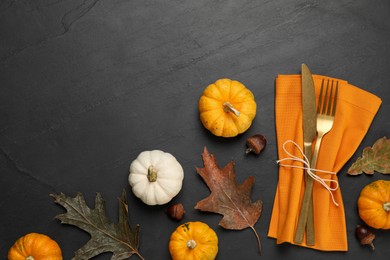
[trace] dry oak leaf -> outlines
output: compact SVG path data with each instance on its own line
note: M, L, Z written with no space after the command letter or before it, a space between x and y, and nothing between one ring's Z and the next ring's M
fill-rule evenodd
M88 232L92 238L81 248L76 251L73 260L84 260L92 258L104 252L113 252L111 260L118 260L127 259L136 254L139 258L144 259L140 254L138 250L139 242L139 224L134 228L130 227L128 212L128 207L125 190L120 199L119 197L119 221L115 224L110 222L107 216L106 211L105 203L99 192L96 194L95 203L95 208L92 209L87 206L83 195L79 192L75 198L69 197L62 193L58 194L50 194L54 199L55 203L59 204L65 208L68 212L55 216L63 223L73 225Z
M383 174L390 174L390 140L384 137L377 140L372 147L367 147L363 149L362 157L359 157L356 162L354 162L348 170L348 174L353 175L358 175L364 172L367 174L374 174L374 170Z
M247 228L251 228L256 237L258 245L258 253L261 254L261 245L259 236L254 227L260 216L262 211L262 201L258 200L252 203L250 197L254 179L253 175L248 178L240 185L237 184L233 161L229 162L224 168L219 168L217 161L214 155L210 154L205 146L202 156L204 165L204 168L198 168L196 169L198 173L204 180L211 191L210 195L196 204L195 208L204 211L216 213L223 215L223 217L219 224L224 228L234 230L241 230Z

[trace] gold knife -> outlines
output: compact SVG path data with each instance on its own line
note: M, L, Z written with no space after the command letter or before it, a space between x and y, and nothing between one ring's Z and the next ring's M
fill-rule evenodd
M304 153L310 163L312 158L312 144L316 136L316 99L314 82L310 71L306 64L302 64L302 102L303 124ZM295 243L302 243L304 232L306 226L306 244L309 246L313 246L315 242L314 227L312 191L313 179L305 171L305 190L297 227L294 240Z

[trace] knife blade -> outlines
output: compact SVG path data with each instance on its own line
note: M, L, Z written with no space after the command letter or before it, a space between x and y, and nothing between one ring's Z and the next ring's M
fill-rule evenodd
M312 156L312 144L316 136L316 99L314 81L311 72L306 64L302 64L301 74L302 72L302 117L303 129L304 149L304 153L310 163L311 162ZM309 247L314 245L314 221L313 217L312 194L313 179L305 171L305 189L301 209L294 241L295 242L300 244L303 240L303 236L306 226L306 243Z

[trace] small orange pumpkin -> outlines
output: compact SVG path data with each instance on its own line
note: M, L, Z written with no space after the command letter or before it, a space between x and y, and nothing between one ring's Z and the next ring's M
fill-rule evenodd
M172 234L170 238L169 245L169 250L173 260L214 260L218 252L218 238L214 230L210 228L207 224L197 221L199 222L188 222L179 226Z
M379 229L390 229L390 181L382 180L377 180L365 186L362 190L358 199L358 209L360 218L368 225L374 228Z
M205 128L215 135L225 137L233 137L246 131L251 126L252 122L255 117L257 108L253 93L241 83L235 80L227 79L220 79L206 87L200 98L198 106L201 121Z
M15 243L10 249L8 253L8 260L62 260L62 252L57 242L52 239L46 235L42 234L34 233L30 233L18 239Z

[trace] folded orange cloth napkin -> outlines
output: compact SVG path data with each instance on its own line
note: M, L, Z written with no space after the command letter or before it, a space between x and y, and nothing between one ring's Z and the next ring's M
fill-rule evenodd
M372 121L381 104L381 99L374 95L356 87L343 80L338 79L339 85L336 114L332 130L323 138L319 154L316 168L337 173L355 152L367 132ZM279 166L279 174L277 187L269 229L268 236L276 239L277 244L286 242L294 244L294 237L304 191L304 169ZM314 180L313 190L314 225L315 229L315 245L310 248L327 251L347 251L348 249L344 208L340 186L333 194L338 206L333 203L330 193L319 183ZM279 159L290 157L283 149L283 144L288 140L294 141L303 149L302 109L301 86L301 75L279 75L276 80L275 114L278 155ZM336 80L336 79L318 75L313 75L318 100L322 79ZM289 143L284 147L295 156L303 158L298 148ZM321 178L337 180L337 174L317 173ZM285 161L284 164L304 166L302 164L294 161ZM300 246L307 246L304 241Z

